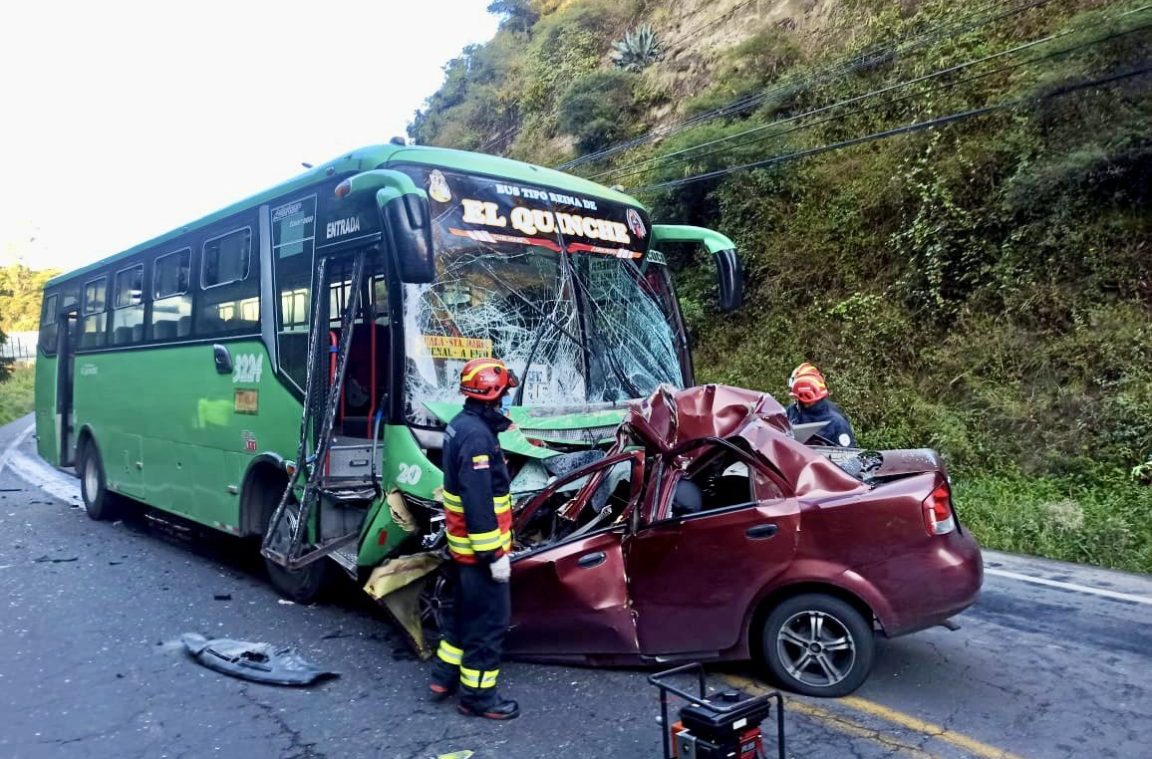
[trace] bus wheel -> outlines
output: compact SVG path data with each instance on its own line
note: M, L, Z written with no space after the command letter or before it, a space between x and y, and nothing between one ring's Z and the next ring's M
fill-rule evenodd
M322 599L330 584L332 563L326 556L297 570L290 570L264 556L264 561L271 583L278 593L287 599L302 604L312 603ZM299 506L294 500L287 506L287 512L279 527L278 533L272 541L272 545L287 547L290 541L291 532L297 520ZM278 503L283 489L265 488L264 492L268 498L266 514L270 518Z
M95 443L89 442L84 447L80 463L81 493L86 513L92 520L108 520L116 517L120 505L118 496L108 491L101 457Z

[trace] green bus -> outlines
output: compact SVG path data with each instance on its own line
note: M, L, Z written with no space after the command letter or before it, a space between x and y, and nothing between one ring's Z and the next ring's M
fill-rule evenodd
M127 502L135 501L235 536L260 541L273 583L281 593L301 601L311 599L337 565L362 582L383 561L433 546L442 523L440 455L445 424L460 407L458 369L472 357L496 355L522 377L509 414L516 424L500 440L522 481L540 488L546 459L610 442L628 401L646 396L663 383L679 387L694 383L688 342L661 244L690 242L708 247L717 261L721 308L734 309L741 299L741 268L731 240L699 227L653 225L641 204L621 192L563 173L498 157L395 143L356 150L191 224L47 282L44 293L36 381L36 428L40 456L57 467L76 467L88 516L105 520Z

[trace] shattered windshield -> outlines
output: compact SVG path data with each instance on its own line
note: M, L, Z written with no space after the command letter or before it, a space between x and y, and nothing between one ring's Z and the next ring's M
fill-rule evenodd
M661 383L683 386L674 333L659 306L643 286L642 269L650 227L639 209L584 196L427 168L405 168L428 191L433 215L437 278L431 285L405 285L406 401L409 418L419 424L433 423L425 402L460 402L456 379L469 358L495 356L504 359L522 380L514 400L527 407L570 406L645 397Z

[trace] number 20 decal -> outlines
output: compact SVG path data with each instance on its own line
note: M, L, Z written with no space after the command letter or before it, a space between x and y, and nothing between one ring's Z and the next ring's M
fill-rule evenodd
M419 482L422 476L422 469L417 465L412 465L401 463L399 465L399 472L395 479L398 484L415 485Z

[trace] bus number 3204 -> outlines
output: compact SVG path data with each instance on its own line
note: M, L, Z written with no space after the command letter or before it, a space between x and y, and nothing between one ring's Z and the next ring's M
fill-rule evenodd
M259 383L262 375L263 361L263 355L259 354L239 354L236 359L233 375L233 383Z

